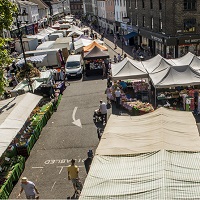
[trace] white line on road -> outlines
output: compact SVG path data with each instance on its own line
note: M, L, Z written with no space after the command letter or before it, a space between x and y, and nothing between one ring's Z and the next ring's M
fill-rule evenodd
M43 169L45 167L31 167L34 169Z
M55 181L51 189L51 191L52 191L56 183L56 181Z

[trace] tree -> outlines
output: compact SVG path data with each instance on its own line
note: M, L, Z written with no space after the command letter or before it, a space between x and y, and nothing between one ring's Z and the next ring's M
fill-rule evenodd
M16 12L17 14L17 8L15 4L8 0L0 0L0 94L1 96L4 91L4 89L6 85L6 80L4 76L4 69L7 65L11 63L12 60L10 56L9 52L6 47L8 42L11 39L7 38L3 38L3 31L4 29L9 30L13 22L13 16Z

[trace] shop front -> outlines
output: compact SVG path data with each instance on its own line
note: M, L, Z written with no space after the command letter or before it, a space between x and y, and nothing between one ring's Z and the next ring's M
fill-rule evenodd
M151 50L152 55L156 55L159 54L164 57L174 58L177 57L177 38L173 37L168 37L164 35L152 32L142 29L140 29L139 32L140 38L139 42L140 46L144 49L146 49L146 48Z
M179 41L178 44L178 57L180 57L188 53L189 52L190 52L198 56L200 55L200 35L195 35L191 36L187 36L179 37L178 40Z

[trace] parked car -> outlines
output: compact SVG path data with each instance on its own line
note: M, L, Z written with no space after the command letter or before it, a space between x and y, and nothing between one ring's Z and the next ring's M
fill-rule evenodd
M68 59L67 57L66 65L65 70L66 68L66 74L67 78L78 77L82 77L83 73L83 66L84 64L83 59L81 55L69 55Z

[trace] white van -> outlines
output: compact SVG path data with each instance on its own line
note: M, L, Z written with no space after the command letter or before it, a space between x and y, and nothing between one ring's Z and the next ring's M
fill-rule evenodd
M84 63L81 55L69 55L67 59L65 68L66 70L66 74L67 78L74 77L82 77L83 73L83 65Z

